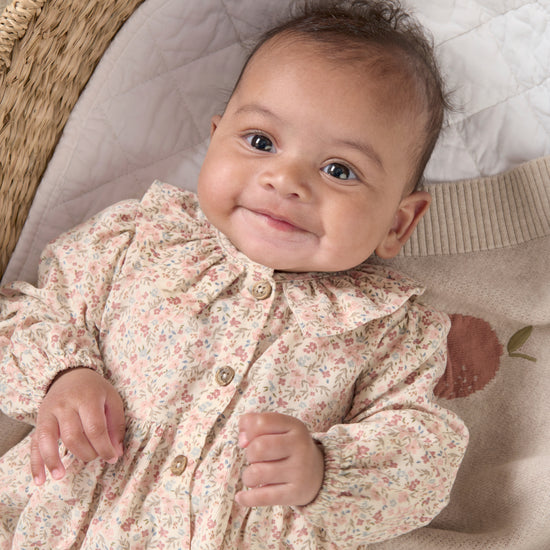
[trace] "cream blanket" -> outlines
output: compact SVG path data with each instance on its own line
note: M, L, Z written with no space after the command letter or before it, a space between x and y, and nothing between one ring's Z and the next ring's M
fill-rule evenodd
M453 320L449 340L450 365L437 390L445 405L458 413L470 428L471 441L448 507L430 526L390 542L372 546L385 550L544 550L550 548L550 408L548 404L550 382L550 156L526 164L499 176L465 181L433 187L434 205L402 256L392 262L394 266L425 282L429 289L424 299L448 312Z

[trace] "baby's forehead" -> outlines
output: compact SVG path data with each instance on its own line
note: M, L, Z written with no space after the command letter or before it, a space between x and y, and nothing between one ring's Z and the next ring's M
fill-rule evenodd
M360 74L367 75L378 82L393 85L397 81L405 82L419 80L419 76L409 59L397 46L390 44L382 44L376 41L369 41L346 38L327 40L315 35L296 33L283 32L272 37L256 49L248 61L243 72L244 77L248 68L266 63L272 63L283 54L295 59L304 59L312 63L322 63L327 66L343 71L348 71L352 74ZM408 91L406 86L402 91Z
M428 108L425 98L425 85L414 67L398 49L390 45L384 45L374 41L370 43L343 39L339 42L320 40L314 36L284 32L271 38L259 47L249 60L240 79L245 79L248 73L279 61L282 55L291 60L301 60L306 68L313 68L321 64L329 72L334 71L339 73L343 89L346 85L346 78L360 76L368 80L369 85L363 98L359 97L359 101L373 101L372 90L376 86L379 91L380 110L388 109L394 116L404 112L415 119L422 119ZM323 93L323 90L311 90L311 93Z

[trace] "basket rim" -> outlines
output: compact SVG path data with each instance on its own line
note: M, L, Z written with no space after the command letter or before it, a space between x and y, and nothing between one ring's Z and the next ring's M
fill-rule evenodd
M4 145L0 149L0 225L4 228L0 235L0 277L2 276L20 235L39 183L58 142L71 111L108 46L120 28L144 0L13 0L0 15L0 143Z
M31 23L39 14L47 0L13 0L8 3L0 15L0 75L4 74L9 68L11 64L11 59L14 48L17 43L26 33Z

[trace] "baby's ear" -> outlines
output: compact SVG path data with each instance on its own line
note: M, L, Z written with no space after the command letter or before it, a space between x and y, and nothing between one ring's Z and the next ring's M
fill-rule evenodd
M210 137L212 137L218 126L221 119L221 115L214 115L211 119L211 124Z
M431 200L430 194L424 191L418 191L410 194L402 200L395 214L394 221L386 236L376 249L375 252L380 258L387 259L392 258L398 254L402 247L408 240L419 221L424 215L429 207Z

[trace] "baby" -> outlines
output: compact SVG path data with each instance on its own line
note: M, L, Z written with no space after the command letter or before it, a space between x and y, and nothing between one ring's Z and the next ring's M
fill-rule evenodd
M140 201L127 201L112 207L50 244L42 257L38 287L16 282L0 292L0 385L2 408L14 417L37 424L32 435L0 459L0 542L5 547L90 548L296 548L351 548L397 536L427 523L445 506L466 445L467 431L459 418L434 403L432 389L445 368L447 317L416 301L422 289L407 277L364 261L374 254L387 259L397 254L430 204L430 196L417 187L442 125L445 101L430 45L416 24L394 2L360 1L311 8L267 33L249 58L223 114L212 119L211 141L198 182L198 195L156 182Z

